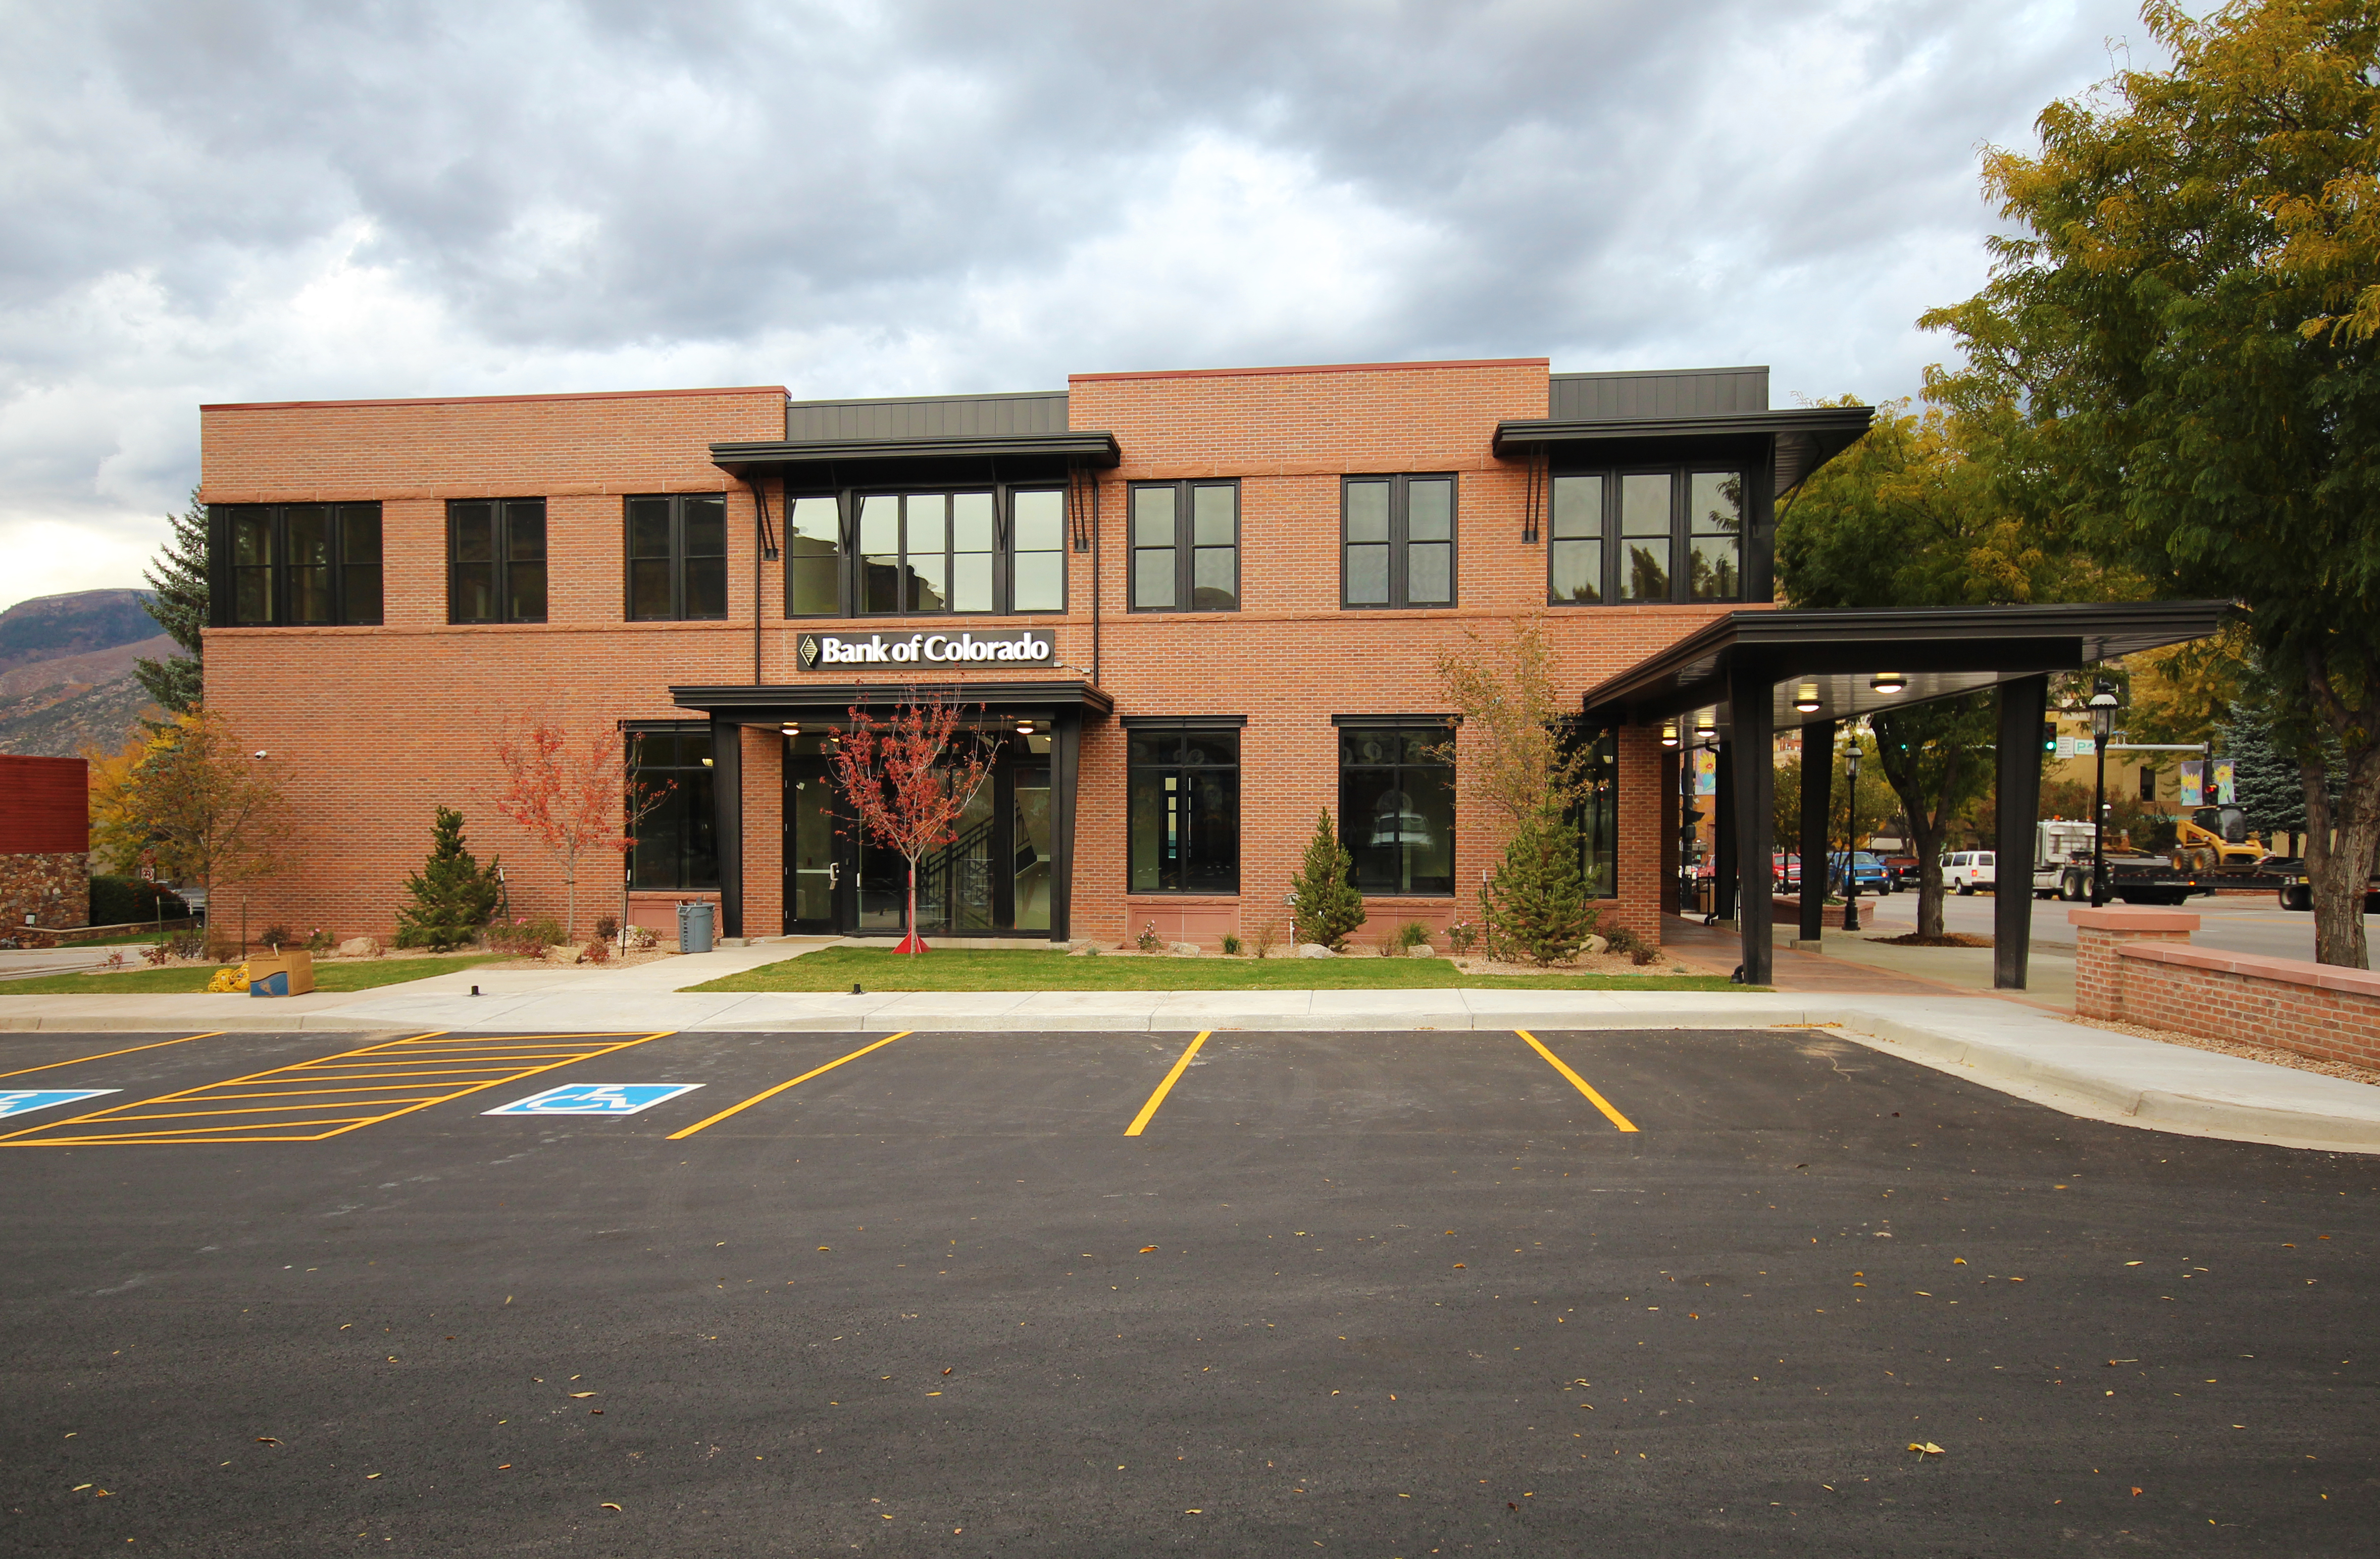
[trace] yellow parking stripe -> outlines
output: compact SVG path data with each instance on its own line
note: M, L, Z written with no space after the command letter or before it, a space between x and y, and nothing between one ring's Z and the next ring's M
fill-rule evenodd
M1140 1136L1184 1070L1212 1031L1201 1031L1194 1038L1126 1130L1125 1136Z
M690 1126L670 1134L667 1140L675 1141L689 1137L753 1106L886 1045L915 1031L902 1031L764 1091Z
M1621 1132L1636 1132L1638 1129L1582 1078L1527 1031L1515 1030L1517 1033L1585 1096Z
M26 1075L43 1070L180 1044L219 1035L227 1031L211 1031L178 1039L150 1044L115 1051L55 1062L0 1074L0 1079Z
M476 1093L664 1037L669 1033L514 1035L473 1041L437 1031L110 1107L0 1137L0 1146L55 1146L320 1141ZM209 1126L164 1126L162 1122L208 1120Z

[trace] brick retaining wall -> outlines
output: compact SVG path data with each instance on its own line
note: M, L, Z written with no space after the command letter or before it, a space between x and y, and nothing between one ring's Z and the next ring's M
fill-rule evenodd
M2179 911L2107 908L2070 910L2069 919L2077 928L2077 1015L2102 1021L2128 1021L2200 1036L2270 1045L2313 1058L2380 1068L2380 973L2258 955L2227 953L2187 945L2201 917Z

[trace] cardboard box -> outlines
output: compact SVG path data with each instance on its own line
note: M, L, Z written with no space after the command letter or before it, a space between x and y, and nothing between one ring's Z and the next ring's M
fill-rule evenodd
M276 955L251 956L248 961L250 995L254 997L286 997L311 993L315 988L310 952L303 950L285 950Z

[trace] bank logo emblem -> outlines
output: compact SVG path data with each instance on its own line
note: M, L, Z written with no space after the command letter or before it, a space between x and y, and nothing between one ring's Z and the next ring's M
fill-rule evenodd
M814 670L819 662L820 652L820 645L818 636L813 634L804 634L798 642L797 650L799 663L803 671Z

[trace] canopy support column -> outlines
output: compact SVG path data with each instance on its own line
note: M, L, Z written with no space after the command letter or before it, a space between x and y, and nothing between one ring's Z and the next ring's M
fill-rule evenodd
M1718 745L1716 759L1716 780L1711 815L1713 828L1713 888L1712 908L1717 919L1723 923L1737 920L1740 843L1737 820L1732 806L1734 789L1731 743L1723 740ZM1687 772L1694 772L1691 761Z
M1997 831L1994 878L1995 940L1994 985L1996 989L2027 989L2031 912L2034 905L2032 873L2040 796L2042 726L2046 706L2046 675L2034 675L2005 682L2000 685L1997 786Z
M1822 937L1828 869L1832 752L1838 722L1830 719L1804 724L1801 731L1799 857L1800 886L1797 938L1814 943Z
M1729 691L1731 714L1730 757L1732 816L1740 872L1737 916L1742 943L1741 980L1746 985L1767 985L1773 977L1773 900L1772 884L1774 750L1771 677L1766 666L1739 664L1729 674Z

